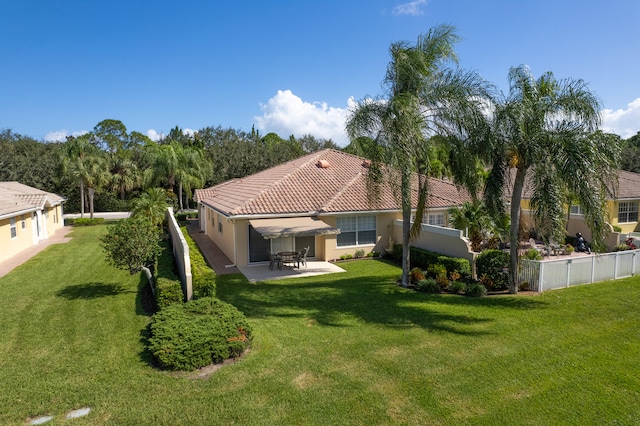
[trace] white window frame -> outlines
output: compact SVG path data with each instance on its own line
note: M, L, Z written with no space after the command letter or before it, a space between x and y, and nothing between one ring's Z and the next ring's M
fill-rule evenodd
M370 246L375 245L377 237L377 221L375 215L368 215L364 216L338 216L336 222L336 227L342 232L336 236L336 247L341 248L359 246ZM349 244L341 242L341 240L345 235L354 233L354 244ZM368 240L362 241L364 237L365 233L369 233L373 230L373 241ZM340 234L344 236L341 239ZM359 237L362 233L363 237Z
M10 220L10 231L11 239L13 239L17 238L17 232L16 219L15 217L11 217Z
M21 227L22 229L26 229L26 215L22 215L21 222Z
M445 215L444 211L439 213L432 213L428 214L427 223L430 225L444 227L445 225Z
M221 234L223 234L223 224L222 217L219 213L218 216L218 232Z
M618 223L631 223L638 222L638 201L620 201L618 204ZM634 218L636 220L630 220L630 218Z

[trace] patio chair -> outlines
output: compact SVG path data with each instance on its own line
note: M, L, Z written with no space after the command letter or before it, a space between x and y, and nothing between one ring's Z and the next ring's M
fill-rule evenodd
M301 264L306 267L307 267L306 258L310 248L310 246L308 246L298 253L296 260L297 265L299 270Z
M274 253L269 253L270 262L269 267L270 270L273 270L274 264L278 269L282 269L282 258L276 254Z
M529 241L531 248L532 249L537 250L543 257L545 256L549 256L550 252L548 248L543 246L544 247L538 247L537 243L536 243L535 239L531 238L530 237Z

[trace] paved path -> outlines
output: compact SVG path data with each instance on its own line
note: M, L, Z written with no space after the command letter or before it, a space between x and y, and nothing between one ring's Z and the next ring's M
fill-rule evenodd
M51 236L47 240L42 240L36 245L30 247L9 258L4 261L0 262L0 277L4 276L20 265L24 263L40 252L53 244L59 244L68 242L70 239L67 235L73 228L66 226L60 229L59 229Z
M188 221L187 229L190 236L195 241L206 260L209 265L214 270L217 275L240 273L239 269L234 266L232 267L226 267L232 263L228 258L209 237L199 230L198 219Z

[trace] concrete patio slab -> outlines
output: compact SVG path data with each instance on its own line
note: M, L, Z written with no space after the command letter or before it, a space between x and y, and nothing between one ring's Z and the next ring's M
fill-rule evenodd
M295 278L313 276L336 273L345 272L345 270L334 264L329 262L307 260L307 266L291 269L285 268L279 269L274 267L271 271L268 263L239 267L241 273L251 282L291 278Z

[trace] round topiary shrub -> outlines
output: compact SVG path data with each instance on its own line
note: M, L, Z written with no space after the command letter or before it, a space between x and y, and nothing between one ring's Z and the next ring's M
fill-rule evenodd
M465 293L466 296L473 297L482 297L487 295L487 290L485 286L479 283L472 283L467 286Z
M428 278L427 279L423 279L419 281L416 285L416 290L422 292L436 294L440 293L440 287L434 278Z
M149 349L157 361L163 368L190 371L213 363L217 363L241 355L250 345L252 337L252 331L244 315L233 306L212 297L205 297L182 304L171 305L160 311L153 316L150 328Z
M465 283L461 281L451 281L448 286L447 289L450 293L454 294L458 294L463 293L466 291L466 287L467 287Z

